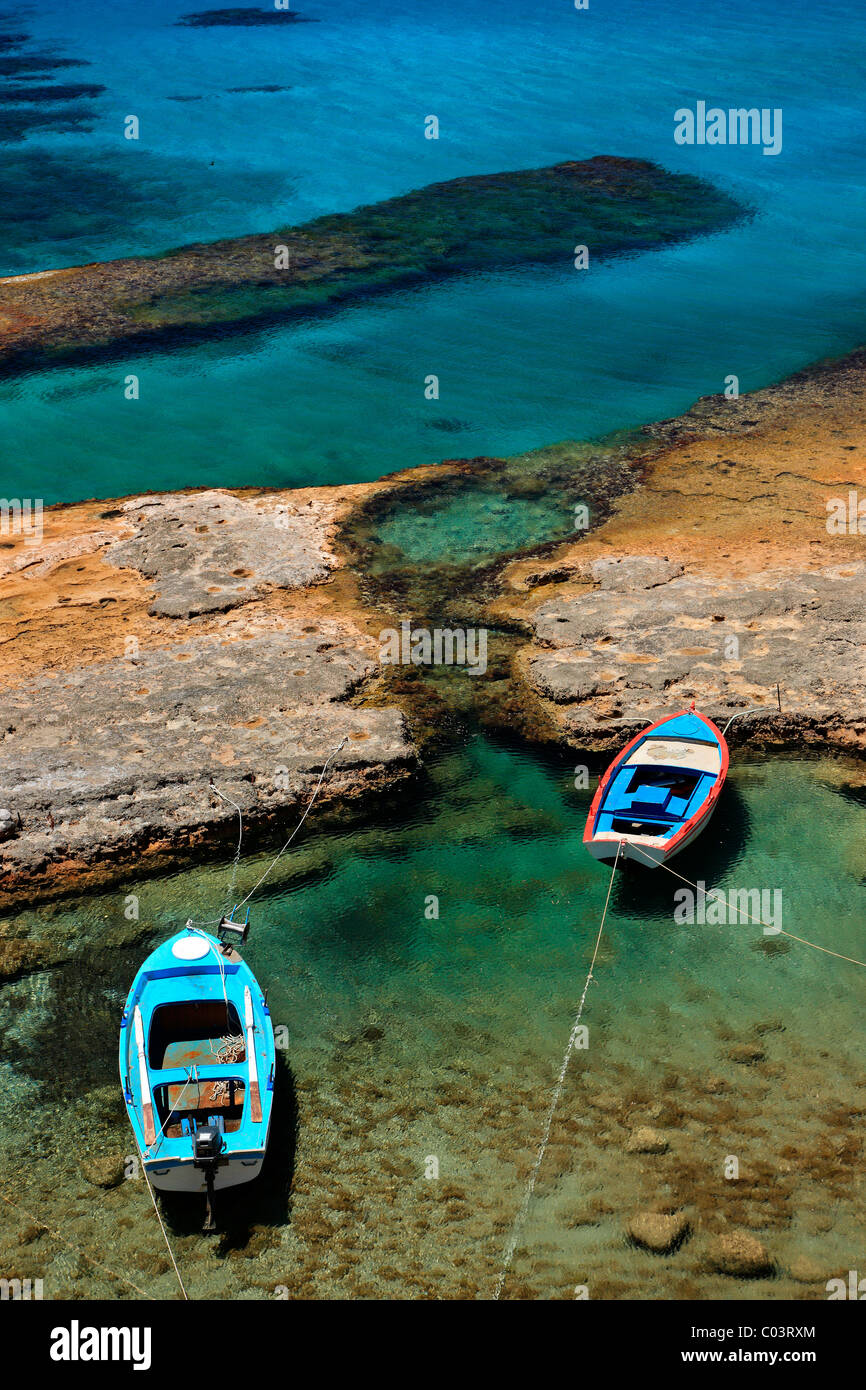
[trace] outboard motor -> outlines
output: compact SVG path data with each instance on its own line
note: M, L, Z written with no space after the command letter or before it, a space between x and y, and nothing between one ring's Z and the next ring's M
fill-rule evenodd
M207 1125L198 1128L193 1139L194 1159L194 1167L202 1171L205 1179L207 1196L207 1206L205 1223L203 1229L206 1233L217 1230L214 1216L214 1177L224 1145L223 1137L216 1125Z

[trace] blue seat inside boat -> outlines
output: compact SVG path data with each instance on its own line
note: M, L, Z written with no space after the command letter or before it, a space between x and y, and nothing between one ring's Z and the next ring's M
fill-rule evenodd
M694 770L643 766L633 767L625 766L616 774L604 800L597 823L598 830L635 829L637 822L643 822L644 833L669 833L688 816L691 804L700 800L695 792L713 779Z
M663 811L666 807L671 795L671 787L659 785L656 786L641 784L635 790L630 803L630 809L643 814L651 814Z
M206 1121L201 1122L202 1124L217 1128L221 1133L225 1133L225 1121L223 1115L218 1114L209 1116ZM181 1119L181 1131L184 1136L192 1137L195 1131L198 1127L198 1122L191 1121L189 1117L185 1117Z

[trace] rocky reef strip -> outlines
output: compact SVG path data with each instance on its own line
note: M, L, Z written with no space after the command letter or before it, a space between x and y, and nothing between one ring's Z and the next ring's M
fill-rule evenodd
M266 234L180 248L156 257L132 258L0 279L0 374L112 353L136 343L176 341L311 313L384 291L419 284L444 275L496 270L527 264L570 264L576 242L587 245L594 258L655 247L730 225L745 212L733 199L697 178L668 172L647 161L605 156L538 169L460 178L417 190L383 202Z
M866 634L866 536L827 531L828 501L866 484L866 355L860 352L734 402L711 398L683 416L604 443L559 445L513 460L457 460L354 487L242 492L206 491L48 509L39 544L17 537L0 547L0 626L3 770L0 801L15 822L0 829L1 902L93 884L142 864L153 869L233 833L237 815L211 789L211 778L243 807L248 825L267 828L302 804L326 755L344 736L350 740L327 783L334 801L345 806L368 790L397 787L415 772L425 738L444 735L454 716L603 754L649 719L692 698L718 719L752 704L766 704L768 715L733 724L732 737L770 746L814 745L857 752L866 745L866 684L862 659ZM569 516L576 496L588 498L593 525L582 538L551 542L520 559L419 565L384 539L396 510L476 505L479 492L518 503L551 492ZM378 637L383 627L402 619L491 625L487 674L381 665ZM782 715L775 706L775 682L782 686Z

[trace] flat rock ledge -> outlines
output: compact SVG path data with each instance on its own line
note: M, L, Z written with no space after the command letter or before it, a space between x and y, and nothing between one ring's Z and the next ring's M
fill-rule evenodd
M186 641L37 678L4 693L0 805L13 813L16 830L0 844L0 904L99 883L133 862L155 867L177 860L178 851L233 836L239 804L247 826L290 823L308 801L324 763L343 738L348 740L321 788L320 801L346 801L405 780L417 769L417 755L399 709L355 707L347 701L378 668L361 637L355 645L342 633L257 632L246 624L243 629L192 636Z
M296 589L324 581L338 562L324 541L323 504L255 503L222 491L133 498L122 505L121 513L136 526L136 535L107 548L104 558L115 567L136 569L155 582L155 594L150 610L152 615L185 618L209 612L226 611L264 596L272 588Z
M546 703L569 743L591 751L608 751L620 747L627 735L694 699L699 709L720 722L748 706L767 704L767 714L748 718L749 740L769 746L806 741L859 752L866 748L866 565L855 562L821 570L757 572L742 580L696 576L656 556L626 556L595 563L584 579L598 587L546 600L530 614L534 638L522 668L531 690ZM776 705L776 682L782 691L782 715Z

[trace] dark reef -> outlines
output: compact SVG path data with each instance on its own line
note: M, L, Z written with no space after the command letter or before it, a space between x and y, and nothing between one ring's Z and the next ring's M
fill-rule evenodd
M268 10L252 7L241 7L237 8L223 8L191 13L181 17L176 23L177 27L248 27L265 26L303 22L319 22L310 19L294 10Z
M0 78L40 75L49 76L53 71L75 67L90 66L85 60L56 57L50 54L20 55L0 58Z
M230 94L244 94L248 93L263 94L272 94L291 90L290 86L275 84L263 84L259 85L254 85L238 86L227 89Z
M57 133L86 133L91 129L92 111L85 103L99 97L106 89L98 83L56 83L51 80L55 73L69 68L91 66L84 60L57 56L53 51L11 52L28 44L32 36L22 33L0 34L0 97L0 146L20 144L35 132L50 131ZM15 202L19 196L19 185L13 170L7 166L0 168L0 174L4 187L4 215L9 202ZM33 172L24 181L32 186L37 181ZM30 159L31 170L38 170L40 162Z
M92 83L75 83L77 84L19 86L0 88L0 103L13 105L26 104L41 104L84 99L92 99L102 94L106 90L103 85Z
M467 177L436 184L378 203L266 234L184 247L155 257L126 259L62 270L0 286L0 372L115 352L121 344L182 340L319 312L382 292L416 286L443 276L500 270L532 264L570 266L576 244L588 245L592 259L641 251L726 227L743 215L742 206L699 178L672 173L645 161L599 156L540 169Z

